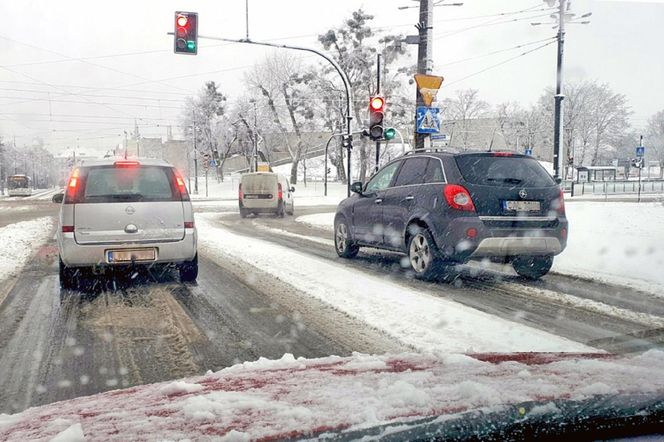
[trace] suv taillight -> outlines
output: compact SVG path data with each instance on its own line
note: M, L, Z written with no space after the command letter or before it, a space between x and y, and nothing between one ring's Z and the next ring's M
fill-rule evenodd
M239 200L243 200L243 196L242 185L240 182L238 190L238 194Z
M283 194L282 187L281 183L278 183L278 200L281 201L283 200Z
M453 184L449 184L444 187L443 194L449 206L454 209L465 211L475 211L475 207L469 192L462 186Z
M186 201L189 200L189 197L185 182L180 173L176 170L174 170L175 183L178 191L182 199L182 200Z

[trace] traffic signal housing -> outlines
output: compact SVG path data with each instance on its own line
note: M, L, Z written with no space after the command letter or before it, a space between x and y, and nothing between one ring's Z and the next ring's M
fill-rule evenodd
M370 139L375 141L383 139L384 131L383 125L385 106L385 100L381 95L371 96L369 103L369 135Z
M198 46L198 35L197 31L198 19L198 14L193 12L176 11L175 14L174 23L175 27L174 34L174 52L177 54L183 54L196 55Z

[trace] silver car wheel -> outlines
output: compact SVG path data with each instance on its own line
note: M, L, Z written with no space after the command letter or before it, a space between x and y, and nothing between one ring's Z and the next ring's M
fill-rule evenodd
M338 223L336 231L336 244L337 250L341 253L345 252L347 245L348 240L347 227L345 223Z
M409 250L409 256L412 268L418 273L424 273L430 265L432 260L431 250L426 238L423 234L419 233L412 239Z

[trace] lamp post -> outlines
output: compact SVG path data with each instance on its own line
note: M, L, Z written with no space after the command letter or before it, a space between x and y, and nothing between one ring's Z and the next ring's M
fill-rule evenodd
M569 12L570 4L568 0L558 0L558 12L550 16L558 22L552 27L558 29L557 36L557 58L556 91L554 97L554 137L553 156L554 178L559 180L562 167L562 162L561 149L563 137L563 102L564 98L563 89L563 71L564 51L565 29L565 24L588 24L591 22L586 20L580 21L574 21L575 14ZM547 5L552 8L556 5L556 0L543 0ZM593 13L586 13L580 18L589 18ZM537 26L546 24L539 22L534 22L530 25Z

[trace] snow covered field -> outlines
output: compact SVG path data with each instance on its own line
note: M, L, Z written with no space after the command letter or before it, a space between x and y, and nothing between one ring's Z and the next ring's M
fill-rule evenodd
M567 249L555 259L553 271L564 274L575 275L625 285L632 285L653 293L661 293L664 286L664 210L664 204L655 202L643 203L611 202L566 201L566 211L570 224ZM333 227L334 213L328 212L297 217L295 221L331 231Z
M352 269L260 240L234 234L214 225L214 214L199 214L197 218L200 242L199 247L208 255L224 261L229 255L234 259L244 261L263 270L306 294L322 301L421 351L432 352L506 351L593 351L590 347L529 327L517 324L433 295L407 288L378 276L358 272Z

